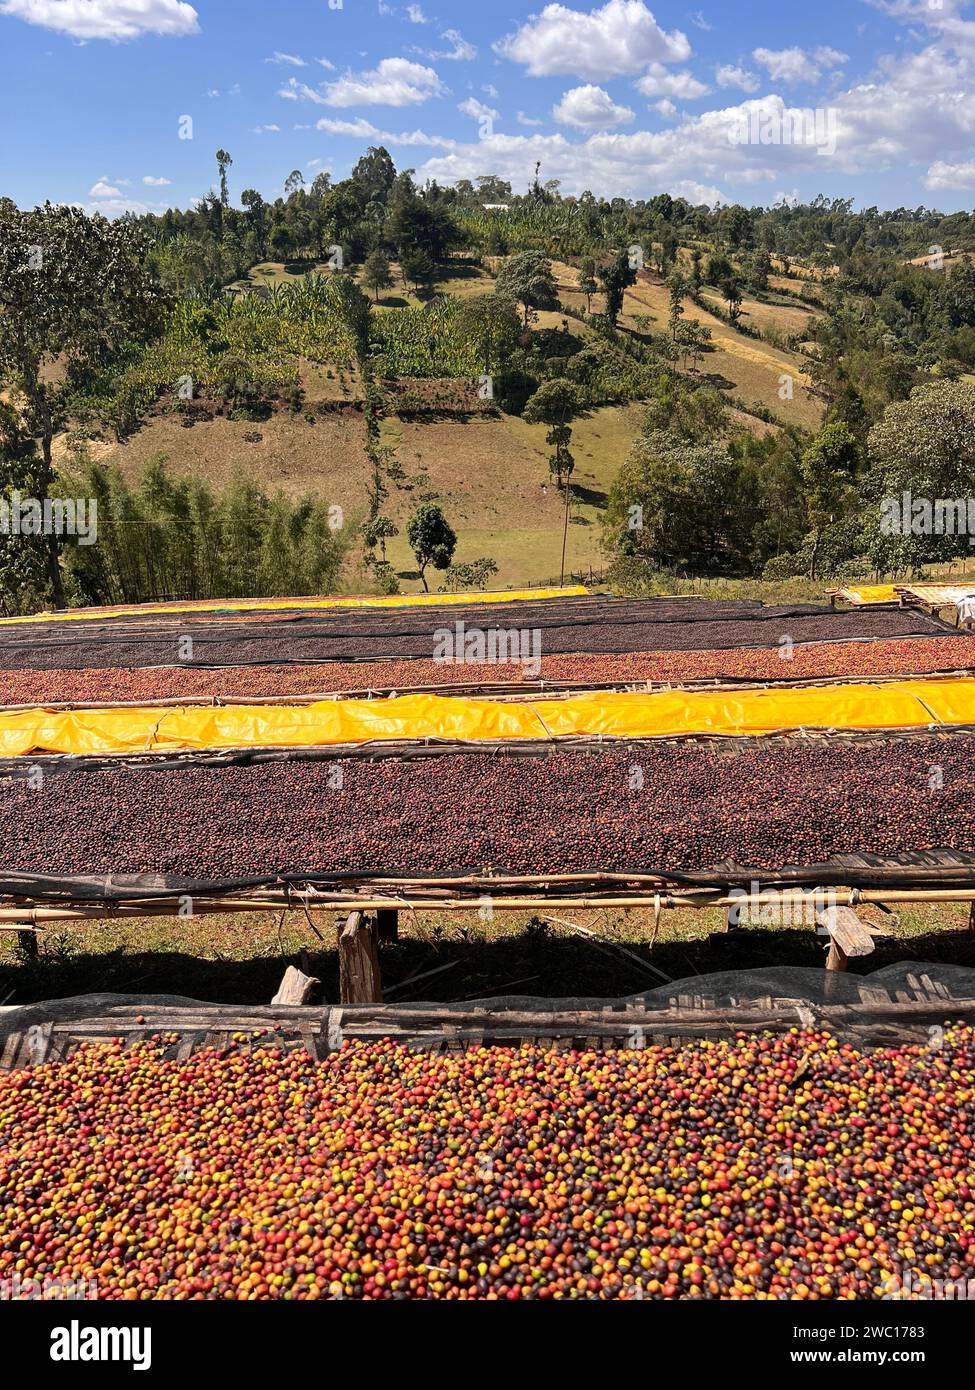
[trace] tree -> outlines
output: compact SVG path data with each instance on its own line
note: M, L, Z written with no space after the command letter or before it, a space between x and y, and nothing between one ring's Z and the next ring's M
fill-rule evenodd
M689 363L692 369L702 360L704 353L710 348L712 337L712 329L698 320L681 320L676 326L674 332L674 347L682 359L686 370Z
M900 516L900 530L890 531L885 542L875 541L874 552L885 556L884 569L972 554L967 517L961 526L954 504L975 497L975 389L967 382L939 380L916 386L907 400L891 403L867 437L870 466L863 488L879 512L886 499L896 499L902 506L905 492L912 498L912 516ZM936 502L953 505L939 531L936 527L933 507ZM930 519L922 513L930 506Z
M769 287L769 276L772 270L771 259L767 249L759 248L752 252L746 263L746 275L749 288L756 293L765 293Z
M624 303L625 289L636 282L636 269L631 264L627 252L620 252L615 259L599 272L606 296L606 316L611 328L615 328Z
M253 189L245 189L241 195L241 203L246 211L246 220L248 228L253 232L258 253L262 259L266 253L267 246L266 237L266 229L267 205L259 192Z
M320 170L313 180L308 195L309 199L316 207L320 207L323 200L329 191L331 183L331 176L328 170Z
M483 354L484 374L489 374L510 356L514 350L520 329L520 322L517 310L510 300L497 293L467 297L461 301L457 316L457 329L462 342L476 344Z
M47 570L47 548L42 536L9 534L0 526L0 611L4 617L28 611L37 606L45 590ZM0 502L12 502L14 492L23 497L37 497L37 475L41 464L35 453L35 441L26 433L19 411L0 398Z
M801 455L800 468L805 488L807 513L813 532L813 540L810 562L810 579L816 580L817 558L825 529L847 509L855 499L854 484L863 466L864 457L861 445L843 421L827 421L812 444Z
M451 564L445 572L444 582L439 586L439 592L448 592L473 589L483 590L487 581L498 573L498 564L490 557L480 557L466 564Z
M691 573L728 572L742 567L740 523L736 504L740 467L723 442L687 443L668 431L646 431L638 437L610 489L604 520L604 546L611 555L637 558L653 565L684 569Z
M722 396L712 387L696 387L674 375L661 375L655 383L642 424L643 434L665 431L687 442L703 443L727 433L729 426L728 411Z
M284 192L287 199L304 187L305 180L301 170L295 168L286 179L284 185Z
M563 378L553 378L543 383L526 404L522 417L529 423L540 423L548 425L547 442L554 448L550 460L550 470L555 477L558 486L562 487L564 478L566 485L574 467L574 459L570 451L571 433L570 421L581 407L581 399L577 386Z
M557 308L558 302L551 262L543 253L535 251L525 251L509 258L504 262L497 277L496 292L523 305L523 326L527 329L529 322L529 315L532 310Z
M225 209L229 206L229 193L227 175L227 170L233 162L231 155L223 149L219 149L216 153L216 160L218 165L220 189L220 206Z
M401 259L401 270L404 278L408 283L412 283L416 289L430 289L437 278L437 268L432 258L424 250L416 250L406 253Z
M436 504L429 502L419 505L410 517L407 527L407 540L416 559L424 591L429 592L426 576L427 567L432 564L436 569L446 570L451 563L457 541L456 535L446 519L441 508Z
M37 481L39 502L46 498L54 477L52 445L61 410L62 388L51 380L50 369L57 363L66 380L78 382L126 346L146 339L160 328L168 301L152 269L151 245L142 231L126 221L110 222L98 215L89 217L76 207L45 205L30 212L20 212L10 201L0 201L0 375L22 393L25 404L25 426L31 437L40 441L42 466ZM64 602L57 535L48 537L49 578L54 602L59 608Z
M685 312L683 304L683 300L688 291L687 281L679 271L674 271L664 283L669 293L669 323L672 341L676 341L681 318Z
M511 199L512 193L511 183L493 174L476 176L477 196L483 203L496 204L506 203Z
M591 303L592 297L598 290L598 283L596 279L596 263L591 257L582 261L580 268L579 286L580 292L586 296L586 310L587 316L591 311Z
M298 241L294 228L286 222L279 222L274 225L268 239L268 248L272 257L286 263L297 253Z
M362 283L374 292L377 303L380 291L390 288L394 283L389 260L385 253L377 249L368 256L364 264L362 274Z
M367 547L373 551L378 543L380 548L382 565L387 562L386 547L386 541L399 534L399 530L390 518L383 516L378 516L364 527L364 536Z
M360 369L363 373L368 374L370 335L371 307L369 300L352 277L347 272L334 275L329 282L329 288L334 300L336 310L353 346L353 351Z
M371 203L386 204L396 178L396 168L392 158L384 147L370 147L353 168L350 178L351 183L359 198L361 207L365 210Z
M708 264L707 283L719 288L723 282L734 276L734 267L726 256L720 254L710 255Z
M691 293L695 295L699 293L702 282L702 256L701 251L697 248L693 248L691 256L691 262L690 285Z
M721 292L726 301L729 319L732 324L737 324L741 316L742 310L742 292L738 279L734 274L724 279L720 287Z
M400 184L399 178L390 196L390 213L384 233L395 247L400 258L415 252L423 252L436 264L445 260L451 249L461 241L461 234L445 204L420 196L412 186L412 182Z

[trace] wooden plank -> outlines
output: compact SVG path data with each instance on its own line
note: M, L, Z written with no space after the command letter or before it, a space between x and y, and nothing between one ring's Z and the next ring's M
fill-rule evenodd
M310 976L293 966L288 966L277 991L271 1001L272 1005L304 1005L308 1003L314 991L321 983L319 979Z
M874 936L852 908L839 906L834 906L816 914L817 923L828 931L832 942L831 951L834 945L844 958L865 956L871 954L875 948ZM846 967L840 965L826 968L842 969Z
M0 1070L12 1070L21 1045L22 1035L20 1031L7 1034L3 1041L3 1047L0 1053Z

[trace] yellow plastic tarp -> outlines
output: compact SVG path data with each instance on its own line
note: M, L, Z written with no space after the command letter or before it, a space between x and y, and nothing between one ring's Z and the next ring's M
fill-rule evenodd
M850 586L840 592L845 595L852 595L856 602L863 604L890 603L898 601L900 596L896 588L891 585L877 585L873 586Z
M386 699L321 701L307 705L256 705L50 710L36 709L0 713L0 756L27 756L38 753L81 754L360 744L375 740L531 740L574 736L641 738L697 734L754 735L793 729L906 729L948 724L975 724L975 678L942 681L916 681L725 692L668 690L648 693L592 693L568 698L509 702L418 694Z
M40 613L24 617L1 618L0 625L47 622L107 620L113 618L195 613L215 613L284 610L314 610L333 609L435 607L458 605L488 604L556 598L587 596L588 590L584 585L507 591L379 596L225 600L64 610Z

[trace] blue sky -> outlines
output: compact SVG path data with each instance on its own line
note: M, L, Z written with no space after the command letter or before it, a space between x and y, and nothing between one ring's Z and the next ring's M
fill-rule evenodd
M805 6L773 0L700 0L702 5L634 0L535 5L506 0L403 4L391 0L0 0L0 106L3 122L1 191L25 207L48 198L106 211L188 205L215 182L214 151L221 145L232 153L231 195L251 186L275 197L291 169L343 177L367 144L385 143L399 166L445 181L496 172L523 191L541 160L541 178L560 178L564 191L640 197L667 190L700 201L762 203L826 193L884 207L927 205L950 211L975 205L975 20L967 0L822 0ZM192 139L179 139L183 117L192 118Z

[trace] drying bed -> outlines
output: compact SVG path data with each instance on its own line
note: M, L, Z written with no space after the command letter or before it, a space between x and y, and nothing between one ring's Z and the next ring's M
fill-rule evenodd
M57 875L161 873L212 882L280 874L347 872L370 874L637 872L704 869L730 861L764 870L822 862L843 854L896 855L928 849L975 850L975 735L872 739L773 739L737 744L650 742L591 751L558 749L541 755L441 753L436 756L291 760L248 765L83 767L36 780L26 776L0 782L0 866L2 870Z
M646 682L683 682L712 679L772 682L834 677L863 677L965 670L975 667L975 636L941 636L799 645L785 658L782 649L733 649L714 652L650 652L595 656L582 654L542 656L537 678L516 663L447 665L427 659L378 661L370 664L336 662L312 665L227 667L217 670L195 667L147 669L16 670L0 675L0 700L7 705L90 702L108 699L127 702L193 698L255 698L348 691L399 690L452 683L494 685L507 679L516 684L538 679L553 683L624 684Z
M631 652L715 651L740 648L792 649L796 644L861 640L947 637L956 631L936 618L916 610L856 610L841 612L812 605L768 607L688 601L590 599L492 607L383 613L369 612L256 621L241 620L175 624L158 618L147 621L13 627L0 631L0 670L31 671L167 666L300 665L323 661L374 661L392 658L432 659L438 649L434 634L463 622L468 630L515 629L531 634L531 653L542 657L568 653L607 655Z
M815 1031L615 1052L555 1052L536 1046L436 1055L385 1042L351 1045L320 1062L301 1051L214 1049L181 1061L162 1058L178 1041L82 1048L67 1061L0 1075L0 1279L74 1282L100 1298L385 1299L871 1299L930 1296L932 1280L965 1281L975 1272L975 1162L973 1156L975 1034L961 1027L938 1032L938 1041L864 1053Z

